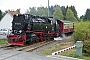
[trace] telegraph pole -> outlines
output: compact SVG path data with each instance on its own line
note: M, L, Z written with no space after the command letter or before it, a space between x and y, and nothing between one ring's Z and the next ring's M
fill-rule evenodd
M48 1L48 18L49 16L49 0Z

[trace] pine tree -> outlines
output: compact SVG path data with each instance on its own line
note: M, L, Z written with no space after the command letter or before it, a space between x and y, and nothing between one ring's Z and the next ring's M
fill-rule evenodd
M85 15L84 20L90 20L90 9L87 9Z
M50 13L50 16L52 16L54 12L54 7L52 5L49 9Z
M74 14L71 9L68 8L66 14L66 20L73 21L73 22L78 20L74 17Z
M53 17L57 19L64 19L64 17L60 8L61 7L56 7L54 10L56 11L53 13Z
M74 6L70 6L72 7L69 7L72 11L73 12L76 19L78 19L77 11L76 10Z

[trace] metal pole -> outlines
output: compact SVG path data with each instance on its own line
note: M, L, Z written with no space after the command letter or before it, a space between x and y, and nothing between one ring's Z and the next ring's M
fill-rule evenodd
M48 18L49 16L49 0L48 1Z

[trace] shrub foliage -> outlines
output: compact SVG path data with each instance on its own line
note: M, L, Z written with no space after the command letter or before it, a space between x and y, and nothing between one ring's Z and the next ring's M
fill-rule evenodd
M75 31L73 36L74 36L75 43L77 41L83 41L83 46L84 44L83 48L84 46L83 51L85 53L89 53L90 55L90 40L89 42L90 38L90 21L83 22L83 21L77 24L75 24ZM88 50L88 48L89 48L89 49Z
M90 40L86 40L88 41L84 41L83 52L87 54L86 55L90 56Z

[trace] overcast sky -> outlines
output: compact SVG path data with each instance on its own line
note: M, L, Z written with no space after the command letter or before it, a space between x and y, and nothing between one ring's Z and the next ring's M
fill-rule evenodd
M48 6L48 0L0 0L0 9L4 12L6 10L11 9L9 10L13 9L12 10L14 9L15 10L19 8L21 9L21 13L24 13L26 9L28 9L30 7L37 7L44 6L44 7ZM87 8L90 8L90 1L88 0L49 0L50 4L49 2L50 7L52 4L53 6L57 4L61 6L66 6L64 7L68 6L66 5L71 6L71 5L75 6L76 9L78 13L78 16L84 15L86 11Z

